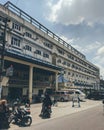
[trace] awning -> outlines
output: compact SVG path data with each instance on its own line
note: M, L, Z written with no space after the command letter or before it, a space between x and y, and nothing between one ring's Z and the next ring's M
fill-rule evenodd
M65 79L63 75L61 73L58 78L58 83L65 83L70 81L66 79Z
M36 64L37 65L39 65L50 68L60 71L62 70L62 68L58 66L52 64L46 61L33 57L29 55L23 54L17 51L13 50L6 50L5 52L5 56L8 56L14 58L19 59L23 61L25 61Z

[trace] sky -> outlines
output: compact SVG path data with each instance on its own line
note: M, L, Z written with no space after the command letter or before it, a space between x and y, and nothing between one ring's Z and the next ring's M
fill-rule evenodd
M104 0L10 0L10 2L11 2L24 11L37 20L43 25L53 32L79 51L85 55L87 60L99 67L101 76L104 80L104 35L104 6ZM0 0L0 3L3 4L7 2L7 0Z

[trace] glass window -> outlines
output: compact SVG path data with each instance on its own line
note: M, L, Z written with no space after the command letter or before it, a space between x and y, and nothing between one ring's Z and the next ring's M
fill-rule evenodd
M35 53L41 55L41 51L40 50L36 50Z
M20 31L21 30L21 26L17 23L13 23L12 28Z
M27 45L25 47L26 50L31 51L32 51L32 50L31 46Z
M53 48L52 44L48 42L44 42L44 45L51 49Z
M0 32L0 36L4 36L4 32Z
M81 94L79 92L75 92L77 94Z
M27 33L26 31L25 36L31 38L32 36L28 31Z
M20 39L15 37L12 37L11 41L11 45L14 45L20 47Z
M63 61L63 65L66 65L68 63L65 61Z
M49 58L49 54L45 53L43 53L43 57Z
M64 51L58 48L57 47L58 52L63 55L64 55Z
M69 91L68 94L73 94L74 92L73 91Z
M61 63L61 59L58 59L57 62L60 63Z

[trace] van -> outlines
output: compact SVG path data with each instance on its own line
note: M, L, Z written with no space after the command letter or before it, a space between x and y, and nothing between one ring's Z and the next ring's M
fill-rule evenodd
M83 101L86 97L85 92L84 94L81 90L77 89L70 89L66 90L68 91L70 98L71 101L75 94L79 95L78 96L80 101Z
M62 90L58 91L55 91L54 94L54 98L58 101L63 101L61 102L65 101L69 101L69 96L68 91L62 91L64 90L60 91Z

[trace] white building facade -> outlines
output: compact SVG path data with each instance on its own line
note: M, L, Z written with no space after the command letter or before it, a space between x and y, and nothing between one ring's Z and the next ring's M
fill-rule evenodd
M21 95L26 95L28 92L30 100L32 97L32 93L36 94L41 93L47 87L53 87L57 90L62 88L61 87L71 88L88 89L97 89L99 88L100 78L99 68L87 60L85 56L80 52L67 43L62 39L49 30L40 23L20 9L8 1L5 5L0 5L0 34L2 37L5 28L3 19L1 18L7 18L11 21L7 24L6 32L5 55L4 57L5 61L4 68L8 67L8 65L13 64L14 68L14 76L10 78L8 85L4 88L3 89L3 95L6 96L16 87L17 88L13 92L21 88ZM58 81L59 79L58 78L61 73L63 73L62 77L64 77L63 81Z

